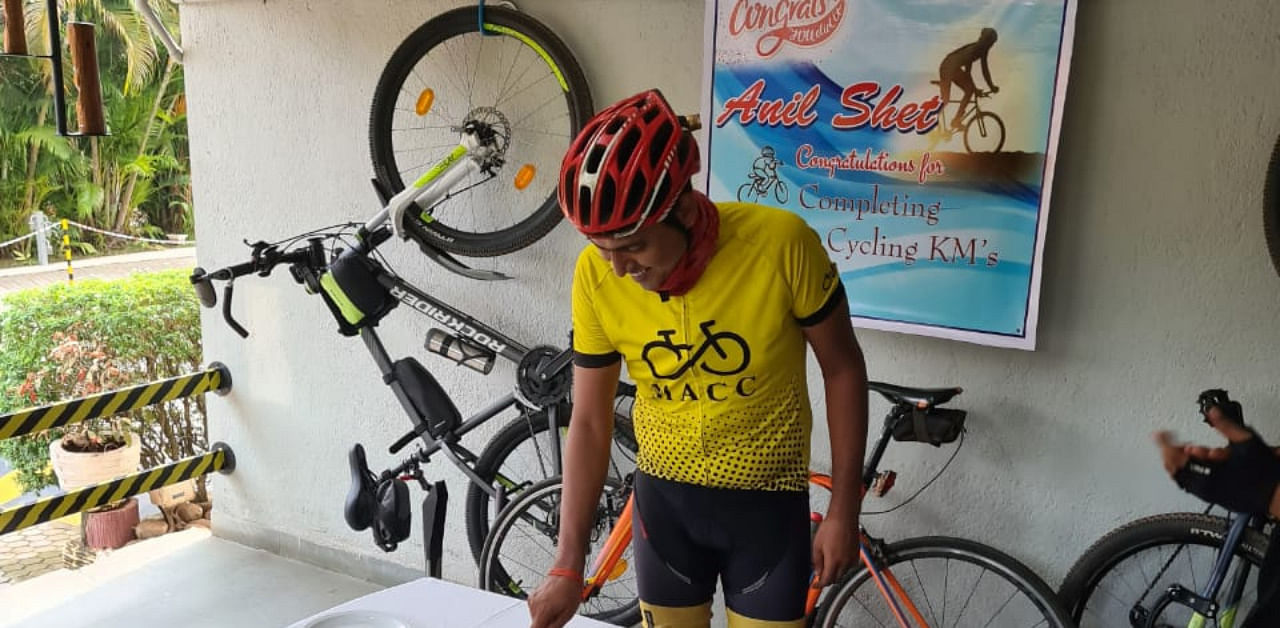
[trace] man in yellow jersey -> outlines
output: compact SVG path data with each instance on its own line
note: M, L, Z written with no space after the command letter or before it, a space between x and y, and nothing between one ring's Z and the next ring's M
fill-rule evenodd
M867 427L866 367L851 324L843 286L816 233L798 217L783 210L742 203L715 204L689 184L701 165L696 141L659 92L652 89L616 103L588 121L563 160L559 196L564 214L590 241L577 260L573 286L574 405L565 454L560 540L553 570L529 600L534 628L559 628L578 608L589 528L606 474L613 418L613 399L623 361L638 390L633 416L640 448L635 486L634 552L642 614L646 627L708 627L717 579L722 582L730 627L801 626L811 573L828 585L856 562L861 489L860 477ZM834 487L829 509L811 545L807 488L811 419L806 379L806 343L814 351L824 379Z

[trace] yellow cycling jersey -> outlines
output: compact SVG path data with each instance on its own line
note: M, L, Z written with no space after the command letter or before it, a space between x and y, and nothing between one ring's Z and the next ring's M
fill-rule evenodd
M681 297L646 290L628 276L619 277L595 247L589 245L577 259L572 296L574 361L581 366L606 366L622 358L638 390L633 416L639 446L638 467L646 473L669 480L719 488L779 490L806 490L812 417L805 378L805 341L802 328L820 322L845 296L838 275L817 234L800 217L783 210L742 203L720 203L720 230L714 255L694 287Z

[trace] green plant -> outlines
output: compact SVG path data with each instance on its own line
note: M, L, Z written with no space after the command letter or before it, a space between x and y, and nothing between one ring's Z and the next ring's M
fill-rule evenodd
M167 271L112 281L89 280L9 294L0 305L0 413L195 372L200 368L200 332L197 302L184 271ZM124 415L130 429L140 435L143 466L148 468L207 450L205 407L202 395L142 408ZM0 454L16 468L26 491L53 484L47 452L50 441L63 435L57 429L0 441ZM102 422L91 422L85 430L105 430Z

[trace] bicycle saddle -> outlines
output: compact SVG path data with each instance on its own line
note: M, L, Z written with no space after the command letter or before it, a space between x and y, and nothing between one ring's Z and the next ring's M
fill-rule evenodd
M868 388L880 394L892 403L930 407L944 404L962 392L962 388L955 387L949 388L915 388L900 386L878 382L868 382Z
M411 510L407 484L397 477L389 476L378 479L368 469L364 448L358 443L349 451L349 466L352 480L344 508L344 517L349 526L356 531L372 528L375 545L388 552L395 550L398 544L409 536L411 525Z

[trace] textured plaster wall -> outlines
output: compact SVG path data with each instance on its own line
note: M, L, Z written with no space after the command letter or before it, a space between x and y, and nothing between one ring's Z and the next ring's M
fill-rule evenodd
M970 411L967 443L945 475L908 507L868 521L872 531L893 536L918 533L963 535L991 543L1025 561L1054 585L1081 551L1108 528L1138 515L1197 506L1164 479L1148 437L1159 426L1177 427L1186 436L1207 437L1191 405L1199 389L1221 385L1245 400L1248 415L1264 433L1280 439L1279 280L1266 260L1260 209L1262 172L1280 123L1280 7L1269 0L1211 3L1190 0L1081 1L1045 259L1038 351L1023 352L871 331L859 333L873 379L926 386L963 385L957 405ZM455 3L423 0L186 0L182 9L200 262L208 268L242 260L241 238L271 239L370 214L374 209L365 127L373 84L395 45L417 25ZM243 280L237 286L236 313L254 334L242 341L209 312L203 321L206 357L228 363L236 380L232 395L210 400L212 438L233 444L240 467L215 485L215 532L366 577L404 577L393 566L421 568L419 534L397 554L384 555L342 523L341 504L347 485L345 451L356 440L378 452L408 426L358 340L340 338L319 300L305 295L283 273L268 280ZM704 6L695 0L527 0L519 4L564 37L584 66L599 105L656 84L681 108L696 111L700 89ZM519 279L483 285L450 276L404 246L389 246L391 262L414 281L531 344L565 342L571 264L581 241L563 224L533 247L487 264ZM418 355L466 411L510 388L510 368L485 379L421 354L426 321L398 312L381 327L392 353ZM886 459L901 477L888 499L868 501L868 511L896 504L933 476L954 450L895 444ZM441 459L428 470L454 488L444 575L464 583L475 580L462 527L463 478ZM828 460L824 428L815 434L815 460ZM873 433L886 405L873 400ZM821 388L812 386L821 421Z

